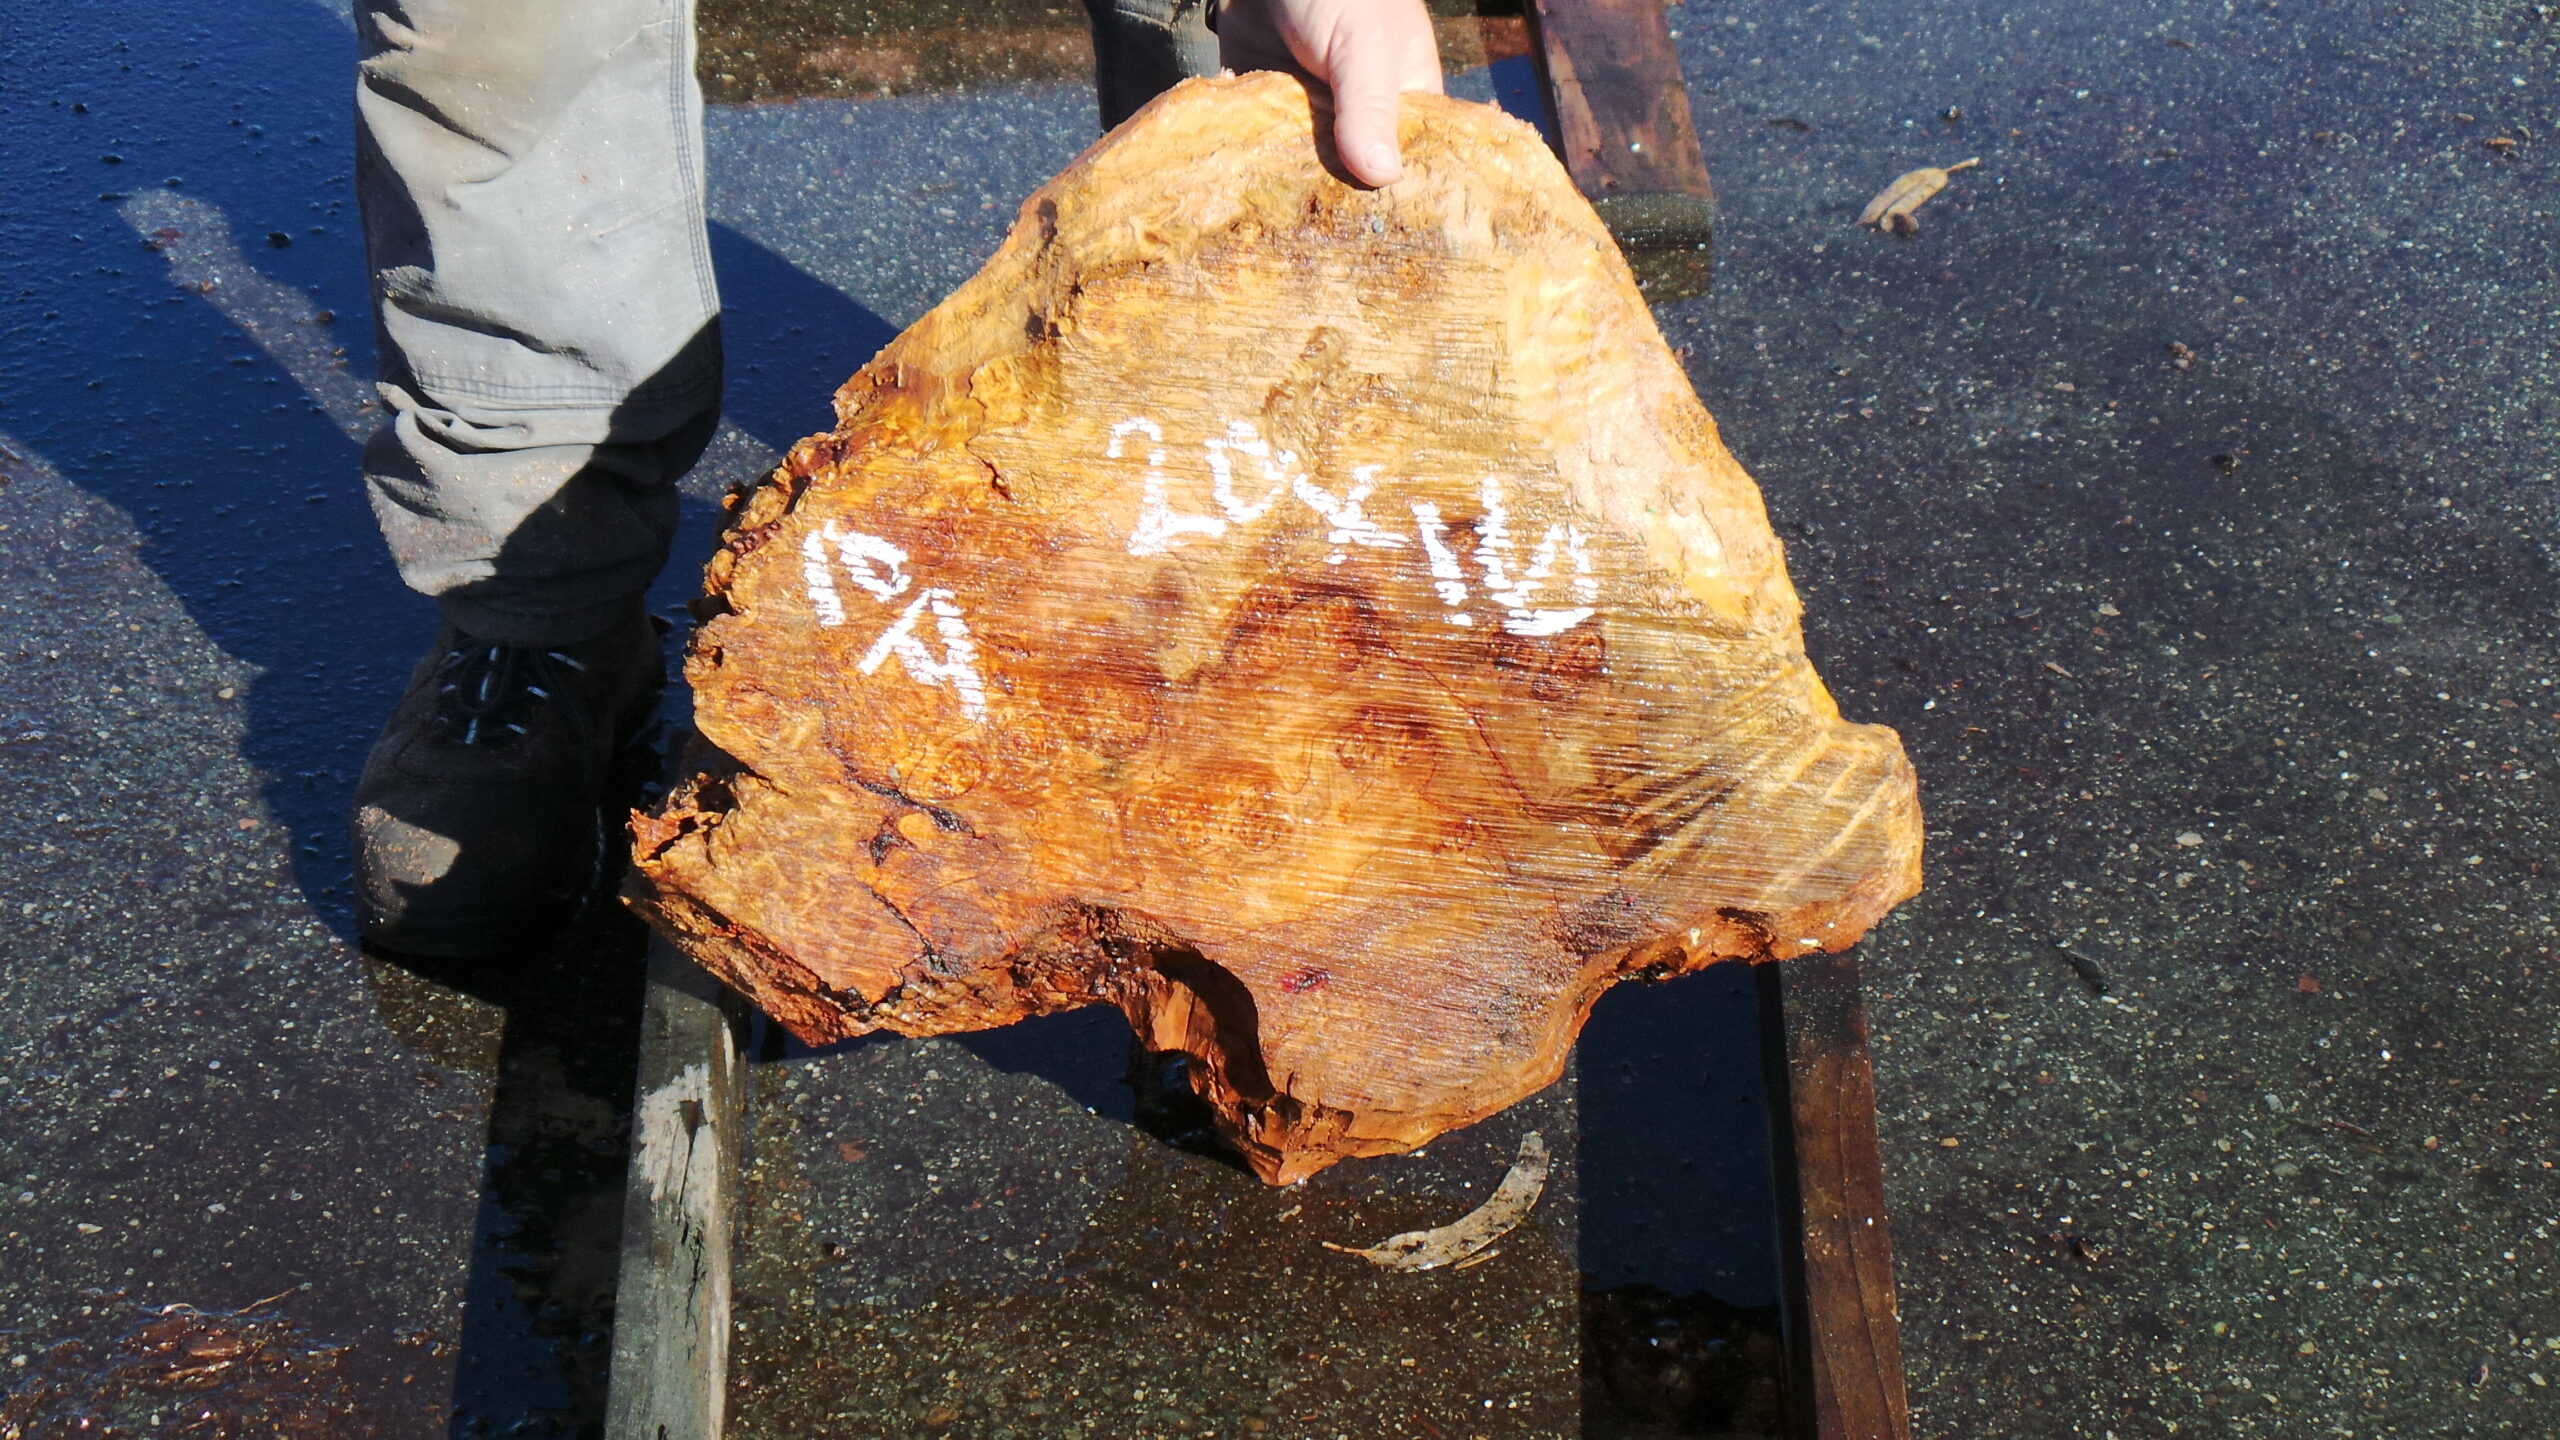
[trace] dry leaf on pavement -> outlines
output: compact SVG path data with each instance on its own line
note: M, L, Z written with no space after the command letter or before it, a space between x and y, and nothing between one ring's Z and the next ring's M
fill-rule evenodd
M1979 157L1972 157L1945 168L1922 167L1899 176L1871 201L1859 217L1859 225L1906 232L1917 225L1911 218L1920 205L1944 188L1952 174L1979 165Z

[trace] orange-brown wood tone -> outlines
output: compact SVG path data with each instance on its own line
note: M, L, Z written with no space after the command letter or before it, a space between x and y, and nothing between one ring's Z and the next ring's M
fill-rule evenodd
M1822 955L1762 972L1766 1047L1775 1092L1782 1096L1789 1154L1781 1157L1782 1223L1795 1227L1788 1265L1797 1429L1808 1440L1908 1440L1911 1434L1898 1327L1898 1305L1874 1109L1875 1097L1859 971L1855 955Z
M1600 222L1533 131L1486 106L1406 97L1406 180L1366 192L1328 170L1299 84L1266 74L1180 85L1035 193L996 258L839 391L837 430L805 441L738 507L710 571L688 672L708 753L657 815L636 817L635 906L802 1038L973 1030L1075 1005L1116 1004L1153 1048L1180 1052L1230 1138L1263 1178L1287 1183L1343 1156L1401 1152L1551 1083L1592 1001L1618 977L1843 948L1919 884L1920 827L1912 774L1891 730L1843 721L1803 653L1798 605L1754 485L1722 446Z

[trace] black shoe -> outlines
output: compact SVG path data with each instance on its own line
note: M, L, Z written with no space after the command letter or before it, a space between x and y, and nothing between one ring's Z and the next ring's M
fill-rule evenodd
M576 912L600 876L605 827L600 807L616 754L651 714L663 684L658 629L637 610L602 636L570 646L500 646L444 627L370 753L356 789L353 820L356 904L363 939L384 949L430 956L478 956L545 939Z

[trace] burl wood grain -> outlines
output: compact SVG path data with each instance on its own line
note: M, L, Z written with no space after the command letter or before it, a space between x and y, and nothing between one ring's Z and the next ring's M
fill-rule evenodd
M1195 1056L1190 1072L1257 1173L1287 1183L1345 1156L1401 1152L1551 1083L1593 999L1617 978L1844 947L1918 885L1920 830L1912 774L1891 730L1844 722L1803 654L1797 603L1755 487L1722 446L1594 214L1534 132L1485 106L1407 96L1405 181L1363 192L1327 171L1299 85L1268 75L1182 84L1034 194L997 257L839 391L837 431L808 439L739 507L707 577L704 625L686 663L709 756L657 815L636 817L635 906L803 1039L974 1030L1080 1004L1117 1004L1150 1045Z

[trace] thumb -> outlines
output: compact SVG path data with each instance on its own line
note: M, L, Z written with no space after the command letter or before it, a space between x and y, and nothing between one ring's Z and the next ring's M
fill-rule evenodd
M1390 45L1343 43L1339 38L1330 48L1327 81L1334 104L1334 135L1337 152L1354 178L1371 187L1388 185L1402 177L1398 131L1402 66Z

